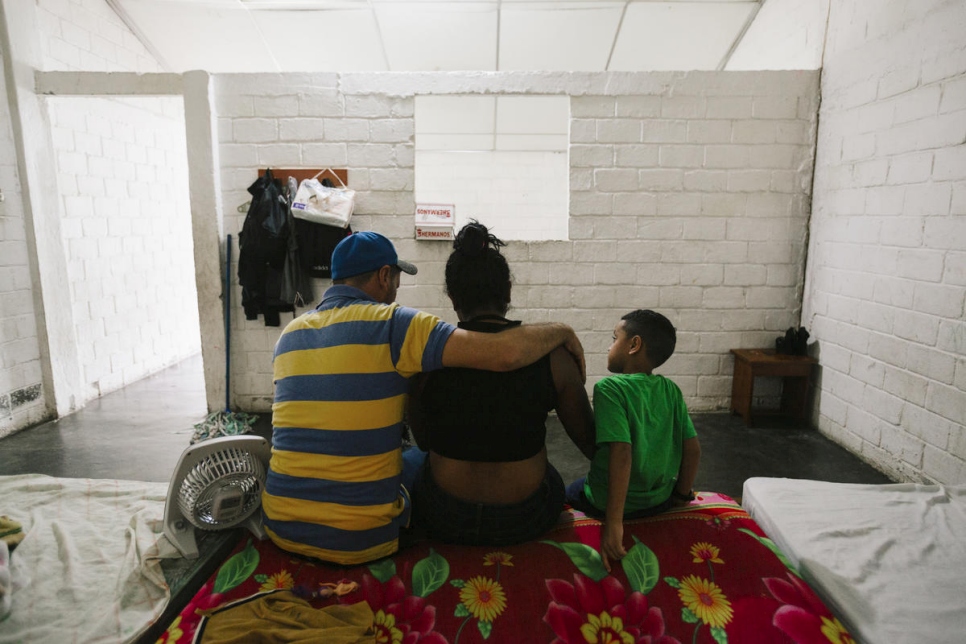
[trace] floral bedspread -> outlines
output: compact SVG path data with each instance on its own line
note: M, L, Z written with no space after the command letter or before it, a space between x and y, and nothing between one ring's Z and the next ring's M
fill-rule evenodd
M626 556L607 573L599 556L600 522L573 511L563 514L560 523L540 540L501 548L454 546L424 540L380 562L348 569L310 562L281 551L270 542L242 538L233 553L166 630L159 642L204 642L206 623L222 612L274 593L287 592L313 610L365 602L372 611L362 637L340 641L371 641L390 644L550 643L615 644L698 642L743 644L747 642L853 643L849 632L787 564L787 560L741 507L728 497L703 492L691 506L649 518L625 522ZM256 641L259 628L272 629L271 623L246 622L238 641Z

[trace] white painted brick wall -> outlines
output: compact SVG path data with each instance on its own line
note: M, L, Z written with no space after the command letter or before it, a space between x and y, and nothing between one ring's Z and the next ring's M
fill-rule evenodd
M966 483L966 366L966 290L963 278L963 260L966 247L966 152L966 55L961 34L966 33L966 5L935 0L852 0L832 3L824 73L815 176L815 189L803 318L818 343L822 375L815 406L821 431L899 479Z
M506 250L515 279L512 315L529 322L559 319L575 326L588 354L589 387L606 373L606 353L615 321L633 308L655 308L666 314L679 329L678 353L659 371L678 382L693 410L727 409L733 363L727 349L742 346L769 346L786 328L799 322L818 87L817 73L700 73L684 74L529 74L526 79L461 75L324 74L316 75L220 75L215 78L225 230L237 235L245 217L235 209L249 199L246 190L270 149L275 167L347 167L350 186L358 190L354 230L376 229L394 239L401 256L419 263L420 274L404 278L398 301L456 321L442 290L448 244L413 240L414 94L468 94L478 82L483 93L518 93L571 95L569 240L550 242L511 242ZM271 353L281 329L243 319L237 267L233 266L232 362L233 404L240 409L268 411L273 394ZM317 299L330 282L317 279L314 294Z
M43 388L38 333L38 322L34 306L34 287L28 262L28 249L19 176L11 123L5 77L0 74L0 189L4 198L0 205L0 357L0 437L45 420L46 411L46 393ZM0 68L4 62L0 52Z
M146 73L164 71L154 57L134 35L105 0L36 0L38 19L41 29L40 39L45 70L90 71L116 72L121 71Z
M83 376L91 398L113 391L200 351L200 343L187 182L187 162L181 98L147 98L114 100L94 98L51 98L49 104L63 208L63 226Z

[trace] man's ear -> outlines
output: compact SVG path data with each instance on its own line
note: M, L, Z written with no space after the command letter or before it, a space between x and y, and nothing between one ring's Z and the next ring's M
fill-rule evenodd
M378 269L377 273L379 285L383 287L387 288L391 285L393 276L393 267L386 265Z
M643 341L641 337L636 335L629 339L629 346L628 355L634 355L638 353L644 349L644 345Z

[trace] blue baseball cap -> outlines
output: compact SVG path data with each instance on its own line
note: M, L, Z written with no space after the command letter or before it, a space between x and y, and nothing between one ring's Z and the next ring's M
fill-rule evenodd
M332 253L331 264L331 276L333 280L343 279L378 269L386 265L398 267L401 271L414 276L417 272L417 267L411 263L399 260L394 246L390 240L381 234L371 231L364 231L352 234L340 241Z

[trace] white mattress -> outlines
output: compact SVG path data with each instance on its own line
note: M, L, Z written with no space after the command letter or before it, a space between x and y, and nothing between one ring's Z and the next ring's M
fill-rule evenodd
M750 478L744 484L742 505L791 561L860 642L871 644L966 642L966 486L946 486L906 484L873 485L836 483L778 478Z

